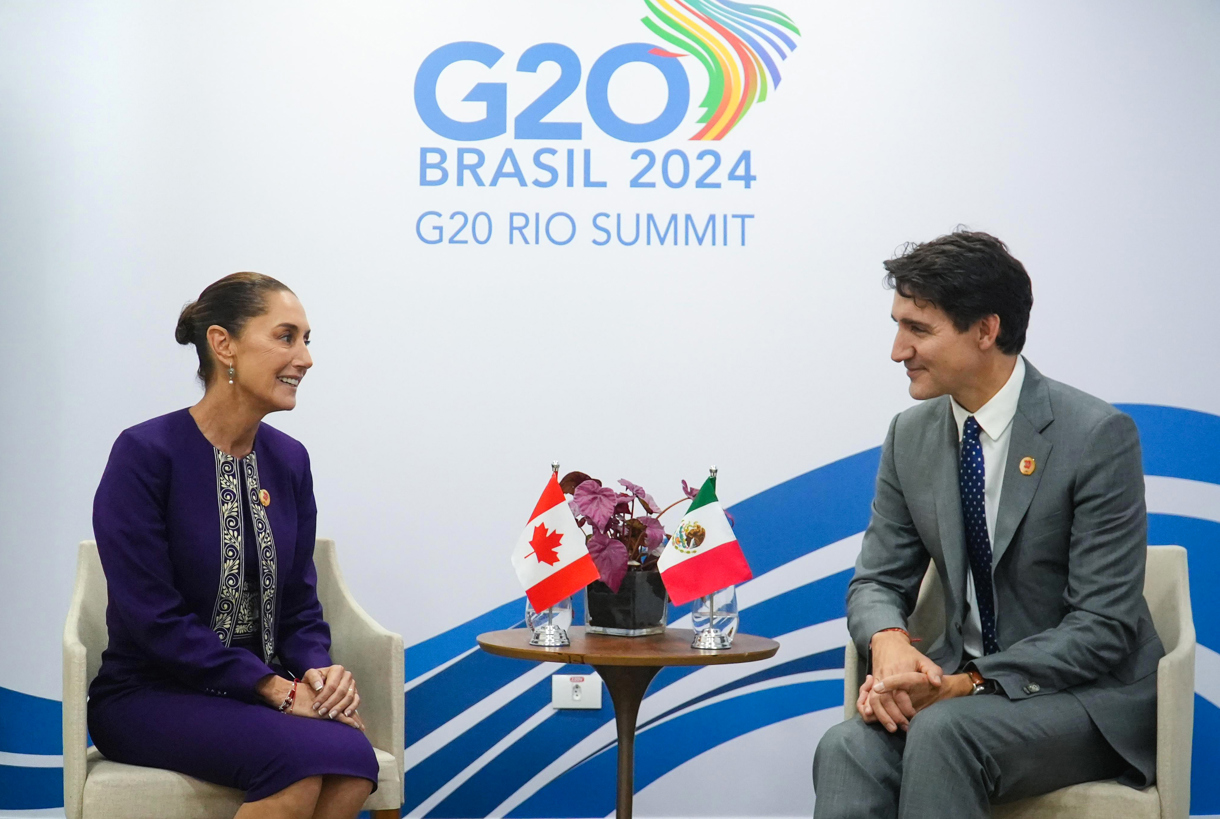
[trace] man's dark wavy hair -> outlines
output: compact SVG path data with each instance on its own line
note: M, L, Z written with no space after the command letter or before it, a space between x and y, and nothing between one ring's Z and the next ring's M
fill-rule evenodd
M964 332L980 319L992 314L999 315L1001 325L996 345L1006 355L1015 355L1023 349L1033 300L1031 281L1022 263L1011 255L1003 242L987 233L959 230L921 244L908 244L898 256L885 262L885 285L903 297L931 303L948 315L958 332Z

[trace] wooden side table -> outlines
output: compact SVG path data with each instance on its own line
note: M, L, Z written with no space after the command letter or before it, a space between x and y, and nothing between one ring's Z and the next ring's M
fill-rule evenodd
M629 819L632 815L635 731L639 707L649 684L662 667L708 665L750 662L771 658L778 651L779 643L771 639L738 633L730 649L716 651L691 649L694 633L689 629L668 629L662 634L634 638L586 634L583 627L573 626L569 630L570 646L547 648L528 645L533 631L524 628L489 632L478 636L477 641L482 650L495 655L537 661L592 665L606 683L614 706L618 740L616 815L618 819Z

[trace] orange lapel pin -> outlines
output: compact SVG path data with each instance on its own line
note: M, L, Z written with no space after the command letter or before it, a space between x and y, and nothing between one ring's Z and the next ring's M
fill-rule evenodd
M259 489L259 500L262 506L267 507L271 504L271 498L269 492L265 489ZM1022 468L1024 469L1024 463Z
M1019 468L1021 473L1026 476L1032 475L1035 471L1036 467L1036 462L1034 458L1027 456L1020 461Z

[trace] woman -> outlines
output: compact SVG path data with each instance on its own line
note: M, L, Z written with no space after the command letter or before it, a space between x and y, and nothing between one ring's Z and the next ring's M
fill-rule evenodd
M350 673L329 659L329 634L316 593L313 559L316 513L308 455L302 444L261 422L267 413L293 409L301 380L312 365L306 315L296 296L277 280L255 273L236 273L214 283L181 312L176 332L178 343L195 345L205 394L195 406L156 418L122 432L115 444L95 498L93 527L108 585L108 647L90 691L88 718L91 737L104 756L119 762L170 769L247 792L237 819L272 817L353 818L376 785L378 766L358 711L360 697Z

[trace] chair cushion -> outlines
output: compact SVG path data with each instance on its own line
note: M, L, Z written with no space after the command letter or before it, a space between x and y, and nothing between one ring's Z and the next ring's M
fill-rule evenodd
M83 798L83 815L89 819L231 819L243 802L243 792L207 782L173 771L129 765L108 760L91 746L86 757L87 770Z
M393 754L380 749L374 748L379 767L377 790L370 795L363 806L364 810L381 810L390 809L399 810L403 802L403 788L402 781L398 773L396 760Z
M173 771L122 764L106 759L95 747L89 747L86 760L87 770L83 800L83 814L86 819L231 819L243 803L244 795L242 791L210 783ZM379 766L378 789L365 804L366 811L401 807L402 795L395 757L386 751L374 748Z
M993 806L993 819L1061 819L1066 816L1075 819L1112 819L1117 816L1126 819L1160 819L1160 801L1156 786L1140 790L1118 784L1113 779L1070 786L1041 796Z

